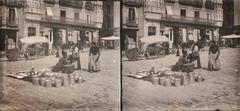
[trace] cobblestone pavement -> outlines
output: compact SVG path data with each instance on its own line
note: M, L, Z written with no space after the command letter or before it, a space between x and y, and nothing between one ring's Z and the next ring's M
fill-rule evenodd
M101 66L101 71L98 73L89 73L86 71L76 71L73 73L80 73L86 81L82 84L76 84L72 86L68 87L54 88L47 88L39 86L33 86L30 82L26 82L21 80L17 80L12 78L6 77L4 81L5 91L7 95L5 96L5 100L1 106L0 104L0 109L7 109L7 111L46 111L46 110L68 111L118 111L120 102L119 104L120 78L120 55L119 50L106 50L101 52L100 62ZM23 60L12 62L7 62L7 72L15 72L23 70L28 70L33 67L39 69L49 67L55 65L58 59L53 56L46 57L34 60ZM88 52L81 53L81 60L82 66L85 70L87 68L88 58Z
M123 95L122 99L123 111L160 111L166 109L182 109L194 111L198 110L203 111L209 111L219 109L222 111L231 111L229 110L240 111L236 108L240 105L240 83L239 79L240 63L240 49L234 49L228 48L226 49L221 49L221 53L220 57L221 63L221 71L216 71L210 72L206 70L208 59L207 51L201 53L201 61L203 68L195 71L204 73L205 81L201 83L194 83L187 86L175 87L154 86L151 82L136 79L124 76L122 78L122 88ZM178 59L175 55L170 55L162 58L146 60L133 61L129 61L125 58L123 58L122 69L123 69L122 73L135 72L142 70L149 70L153 66L159 68L167 66L174 65Z

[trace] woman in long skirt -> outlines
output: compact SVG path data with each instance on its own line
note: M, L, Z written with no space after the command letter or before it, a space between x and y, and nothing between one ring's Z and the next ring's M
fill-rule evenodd
M210 71L215 70L219 70L220 68L220 62L219 58L220 52L219 47L216 43L215 41L212 41L209 48L209 62L208 67Z
M100 62L99 64L100 53L99 49L96 44L97 43L92 42L94 43L91 43L91 47L89 53L89 69L88 67L89 72L96 72L100 71Z
M72 62L74 65L75 66L74 69L79 70L81 70L80 55L78 54L80 54L79 50L77 46L75 46L73 47L72 56Z

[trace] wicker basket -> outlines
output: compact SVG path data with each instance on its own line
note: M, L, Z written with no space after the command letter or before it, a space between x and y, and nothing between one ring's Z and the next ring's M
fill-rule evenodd
M194 70L194 63L185 63L187 64L183 64L182 68L182 72L186 72L187 73L195 71Z

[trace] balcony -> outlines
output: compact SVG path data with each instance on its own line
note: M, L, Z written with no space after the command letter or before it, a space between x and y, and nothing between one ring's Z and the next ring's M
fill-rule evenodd
M62 6L64 6L76 8L81 9L83 6L83 1L79 0L59 0L59 4Z
M50 4L55 4L55 0L44 0L45 3Z
M214 2L213 2L210 0L206 0L205 5L206 9L213 10L214 8Z
M8 17L7 19L7 26L10 27L18 27L18 23L17 20L10 21ZM16 18L15 17L15 19L16 19Z
M143 6L144 3L143 0L123 0L123 4L135 6Z
M19 7L23 7L25 3L25 1L23 0L6 0L6 5L11 6Z
M179 0L179 4L183 5L196 7L201 8L203 5L203 0Z
M177 1L175 0L164 0L164 2L169 3L175 3Z
M4 0L0 0L0 5L5 5L6 1Z
M97 23L92 21L82 20L81 19L77 20L72 18L62 18L58 16L44 16L46 17L42 17L41 21L44 22L51 23L62 24L76 26L80 26L91 27L96 28Z
M127 18L126 16L126 21L125 25L128 27L138 27L138 25L137 18L134 19L136 20L129 20L128 16Z
M94 11L94 4L90 1L86 1L85 4L85 9L89 11Z
M166 22L170 22L183 23L197 25L195 24L199 25L214 26L215 26L215 21L213 20L209 20L201 18L188 17L184 17L176 15L171 15L171 16L164 14L163 13L162 18L161 20Z

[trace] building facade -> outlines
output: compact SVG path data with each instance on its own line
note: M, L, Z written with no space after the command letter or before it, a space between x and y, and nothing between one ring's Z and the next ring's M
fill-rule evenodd
M116 36L120 36L120 0L104 0L103 3L103 25L101 30L100 31L100 36L102 37L106 37L114 35Z
M99 30L102 28L103 18L102 1L91 1L77 0L79 1L73 0L15 0L18 1L24 1L24 7L20 9L18 14L22 15L18 17L19 23L19 29L16 36L18 39L31 36L45 36L49 41L49 48L51 49L63 44L73 43L77 43L78 41L85 42L85 41L92 42L98 42L99 36ZM3 17L8 17L7 15ZM10 0L8 1L14 1Z
M136 23L138 27L134 29L136 33L134 36L130 34L126 36L134 39L135 45L138 46L138 42L139 38L151 36L166 37L168 38L170 44L168 45L172 48L183 42L193 41L198 42L196 41L219 40L219 28L222 27L223 17L222 0L142 0L140 6L135 6L134 10L135 15ZM130 17L131 19L131 14L129 13L131 9L129 7L127 10L128 5L126 3L130 1L136 3L141 2L137 0L126 0L123 4L123 12L126 13L129 9L128 14L123 15L123 30L126 23L127 23L126 19ZM132 32L126 31L127 34Z
M15 48L18 41L18 37L19 31L21 28L20 26L23 24L21 19L23 12L23 8L25 4L25 2L21 0L0 0L0 43L0 51L5 51L10 48Z

